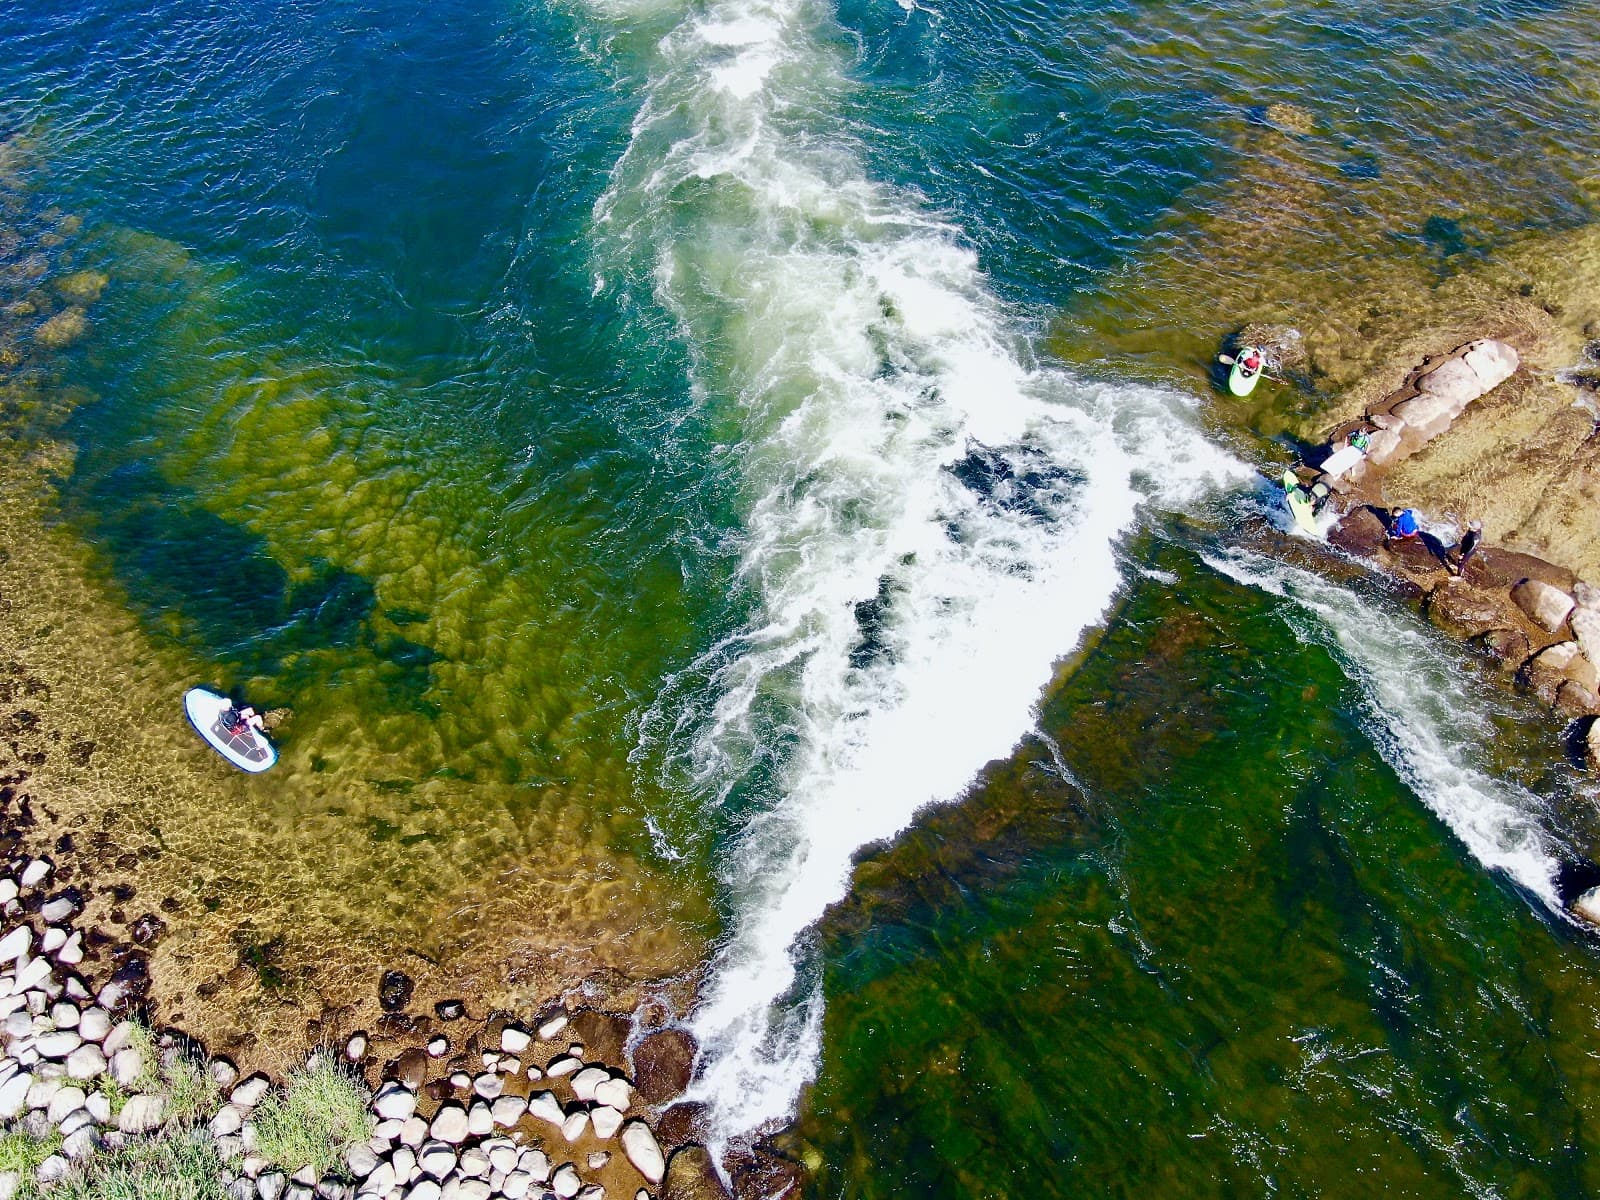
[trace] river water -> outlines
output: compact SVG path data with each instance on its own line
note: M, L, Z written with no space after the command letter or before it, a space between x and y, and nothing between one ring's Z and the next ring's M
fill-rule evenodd
M1373 581L1323 582L1262 526L1251 463L1273 453L1218 406L1206 362L1243 318L1289 317L1323 344L1352 339L1367 292L1390 274L1415 288L1592 219L1595 6L1556 3L1215 5L616 0L566 4L97 2L0 11L5 130L26 144L29 193L83 217L69 264L109 276L86 333L29 384L57 401L22 409L25 438L71 448L44 507L52 571L80 573L103 604L50 645L118 676L146 778L169 858L198 872L188 913L196 997L228 948L273 972L228 982L241 1026L309 989L343 998L377 957L417 950L443 975L515 989L518 969L698 980L699 1080L718 1142L784 1126L828 1195L1194 1194L1578 1195L1593 1189L1593 948L1558 915L1557 865L1587 843L1591 800L1538 716L1488 686ZM196 765L172 697L198 679L292 710L275 773L250 783ZM1283 391L1261 401L1287 421L1309 402Z

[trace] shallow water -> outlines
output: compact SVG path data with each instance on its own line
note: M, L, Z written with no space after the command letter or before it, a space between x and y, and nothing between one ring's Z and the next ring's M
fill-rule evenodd
M805 1126L838 1195L888 1186L872 1167L940 1144L950 1195L1144 1187L1329 1189L1342 1131L1411 1186L1515 1191L1518 1149L1456 1113L1519 1103L1563 1121L1588 1101L1530 1063L1574 1055L1590 954L1541 902L1588 800L1564 774L1476 756L1450 730L1519 729L1540 756L1538 717L1474 691L1438 709L1455 669L1419 630L1401 631L1430 671L1402 681L1348 645L1348 623L1394 612L1392 598L1274 600L1137 529L1185 511L1233 555L1248 474L1205 389L1215 341L1248 318L1301 324L1326 390L1363 362L1361 322L1387 286L1396 310L1514 242L1591 219L1593 134L1592 4L1196 6L602 2L568 6L178 3L157 14L105 0L69 15L0 13L7 120L37 147L29 192L84 216L72 259L111 276L85 336L54 359L19 427L60 466L28 536L29 568L60 581L34 596L25 633L73 712L116 698L133 720L90 773L51 768L87 822L115 792L152 836L152 888L181 894L174 1007L232 1006L224 1030L292 1029L304 1007L369 1001L378 962L416 952L428 978L521 1004L597 971L610 982L704 971L701 1082L721 1139L787 1118L820 1067ZM279 769L257 785L224 774L171 718L182 687L199 679L290 710ZM1043 710L1060 762L1029 743L956 813L929 818L894 849L909 882L864 871L838 932L809 930L850 888L851 855L900 832L1024 737L1057 662L1120 603L1118 625ZM1483 1080L1507 1011L1542 1013L1504 1090ZM1586 1180L1584 1157L1519 1125L1535 1181ZM1442 978L1399 1025L1434 1052L1390 1045L1407 992L1374 982L1428 963ZM1078 1082L1034 1089L1034 1065L1087 1038ZM1251 421L1267 432L1327 399L1273 392ZM943 1040L946 1020L1009 1028L966 1060ZM1148 651L1135 622L1176 629L1181 650ZM988 812L1017 844L986 862ZM1270 558L1248 569L1308 599ZM1250 848L1272 855L1270 870L1234 871ZM1257 958L1296 935L1282 972Z

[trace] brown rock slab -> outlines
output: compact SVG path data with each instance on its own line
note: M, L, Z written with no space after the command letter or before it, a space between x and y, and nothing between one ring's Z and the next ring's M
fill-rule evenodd
M795 1162L762 1148L734 1153L729 1164L734 1193L738 1200L765 1200L777 1197L797 1197L801 1194L804 1181L804 1170Z
M1534 579L1566 591L1573 589L1576 579L1572 572L1535 556L1505 549L1501 547L1484 545L1476 552L1464 573L1479 586L1510 588L1523 579Z
M671 1105L663 1112L656 1123L656 1133L663 1145L674 1146L699 1141L706 1136L707 1105L699 1102L686 1102Z
M1499 663L1505 671L1514 671L1529 657L1530 647L1527 635L1517 628L1499 628L1486 631L1477 640L1486 652Z
M1569 679L1562 682L1556 691L1555 706L1560 711L1576 716L1591 714L1600 709L1600 700L1593 691L1574 680Z
M1383 521L1376 511L1369 506L1361 506L1345 515L1333 528L1328 535L1329 544L1350 554L1365 557L1372 557L1382 545L1386 531Z
M691 1144L679 1148L668 1160L666 1173L661 1190L662 1200L733 1200L717 1175L710 1155L702 1145Z
M426 1079L429 1065L428 1055L422 1049L414 1047L406 1050L391 1063L386 1070L385 1074L404 1083L408 1087L414 1090L420 1088Z
M1452 579L1436 586L1429 594L1426 609L1430 622L1446 632L1461 639L1471 639L1494 629L1506 627L1515 621L1510 606L1499 594L1481 590L1459 579Z
M581 1009L572 1014L565 1032L572 1040L583 1043L586 1061L620 1065L624 1060L624 1047L631 1030L631 1021L626 1017L591 1009Z
M691 1080L698 1047L693 1036L683 1029L665 1029L650 1034L640 1042L633 1055L633 1069L637 1090L644 1103L655 1105L666 1103L682 1094Z

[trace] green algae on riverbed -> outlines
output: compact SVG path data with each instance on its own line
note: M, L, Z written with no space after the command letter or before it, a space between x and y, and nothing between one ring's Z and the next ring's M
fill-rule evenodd
M1175 545L1152 556L1168 576L1139 583L1093 654L1043 705L1043 734L988 774L961 808L930 813L915 831L858 868L856 897L826 924L829 1007L822 1074L809 1099L796 1151L824 1164L819 1191L828 1196L1231 1196L1264 1191L1289 1195L1583 1195L1600 1185L1600 1149L1591 1122L1600 1094L1590 1052L1600 1011L1591 949L1480 868L1373 751L1349 682L1325 651L1299 643L1277 613L1281 600L1219 580Z

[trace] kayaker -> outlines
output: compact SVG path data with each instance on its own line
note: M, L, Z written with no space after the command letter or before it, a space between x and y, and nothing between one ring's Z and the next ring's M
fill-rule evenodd
M1243 357L1239 360L1239 364L1244 371L1250 374L1255 374L1261 370L1264 362L1262 353L1258 347L1253 346L1248 348Z

